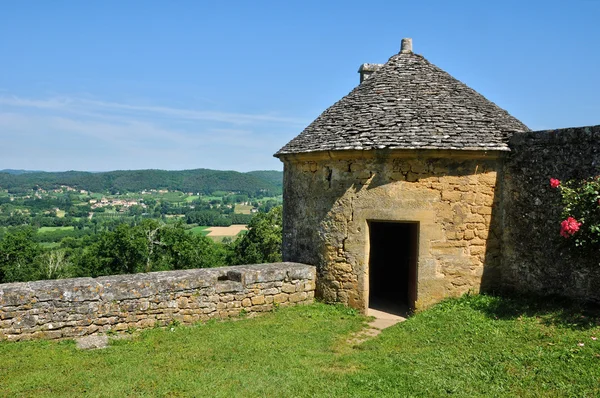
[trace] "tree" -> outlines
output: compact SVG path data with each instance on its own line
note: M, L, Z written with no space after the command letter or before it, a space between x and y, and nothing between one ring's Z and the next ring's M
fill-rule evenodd
M39 279L54 279L67 278L73 276L70 263L66 257L66 250L52 250L42 254L39 263Z
M143 266L146 262L148 246L144 235L139 229L133 228L126 224L121 224L116 227L114 231L108 231L101 234L97 242L90 247L88 251L84 252L79 261L79 272L83 272L84 275L89 275L94 277L104 275L131 273L143 271Z
M162 249L163 256L162 261L166 261L171 269L204 268L222 266L226 265L225 258L225 254L211 239L201 235L194 235L185 230L181 224L174 224L160 230L160 239L163 244Z
M182 223L172 224L165 224L156 220L145 219L138 225L132 226L125 224L118 225L115 230L102 233L96 242L76 257L77 271L80 276L94 276L178 269L213 267L226 265L225 260L227 254L208 238L201 236L195 236L184 229Z
M250 264L278 262L282 260L281 248L282 242L282 207L279 206L272 209L267 213L260 213L253 217L248 226L249 231L235 242L233 248L235 255L233 261L236 264Z
M41 252L41 248L33 239L35 232L33 228L27 227L6 234L0 242L0 283L25 281L38 279L38 257Z

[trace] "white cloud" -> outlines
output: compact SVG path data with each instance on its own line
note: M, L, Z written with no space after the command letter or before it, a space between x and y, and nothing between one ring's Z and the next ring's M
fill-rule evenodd
M135 105L78 98L67 98L36 99L0 96L0 168L21 168L51 170L77 169L84 170L100 170L154 168L176 169L205 167L209 168L243 170L280 168L279 162L271 157L286 141L306 123L296 119L263 114L243 114L183 109L159 106Z
M235 124L266 123L305 125L306 121L298 118L284 117L269 113L263 114L251 114L204 110L185 109L161 106L128 104L124 103L93 100L73 97L58 97L47 99L30 99L11 96L0 96L0 105L21 108L32 108L36 109L60 111L71 113L82 113L86 115L104 115L117 112L140 116L145 115L151 117L165 117L173 119L185 120L208 121Z

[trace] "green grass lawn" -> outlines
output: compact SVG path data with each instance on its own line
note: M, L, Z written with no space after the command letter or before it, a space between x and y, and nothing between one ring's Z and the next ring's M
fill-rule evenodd
M63 226L59 227L41 227L36 231L39 233L43 233L56 231L60 230L65 231L70 231L74 230L74 227L72 226Z
M251 209L254 207L250 205L246 205L236 204L235 207L234 212L240 214L251 214Z
M160 194L156 194L155 198L163 200L168 202L175 203L182 202L188 197L187 194L184 194L180 192L167 192L169 193Z
M219 196L203 196L201 197L202 201L207 202L214 201L212 200L222 201L223 198Z
M205 226L197 226L195 227L190 229L189 231L194 234L196 235L201 234L205 236L210 232L206 230L211 227Z
M184 200L186 202L194 202L192 201L196 200L200 199L200 196L196 195L192 195L190 196L186 196Z
M566 308L548 301L515 300L481 296L472 296L447 301L386 330L377 337L358 345L348 344L348 337L365 326L365 318L345 308L321 304L281 309L257 318L147 331L132 339L112 341L108 349L93 351L76 351L73 341L47 342L0 343L0 396L22 397L85 396L169 396L244 397L397 397L413 396L508 397L592 397L600 395L600 327L597 318L575 308Z

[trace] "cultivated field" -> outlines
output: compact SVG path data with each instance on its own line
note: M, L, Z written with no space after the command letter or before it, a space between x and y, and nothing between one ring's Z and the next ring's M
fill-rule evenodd
M237 236L241 232L247 230L247 225L232 225L228 227L211 227L207 228L209 237L233 237Z

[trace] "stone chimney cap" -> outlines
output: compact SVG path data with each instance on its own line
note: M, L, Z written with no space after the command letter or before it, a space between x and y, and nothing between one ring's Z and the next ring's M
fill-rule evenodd
M361 83L368 78L375 72L382 67L383 67L383 64L372 64L366 63L361 65L358 71L360 74L360 83Z
M384 65L382 64L377 64L367 63L363 63L359 68L358 72L374 72L376 71Z
M411 53L413 52L412 45L412 38L403 38L401 42L401 49L400 53Z

